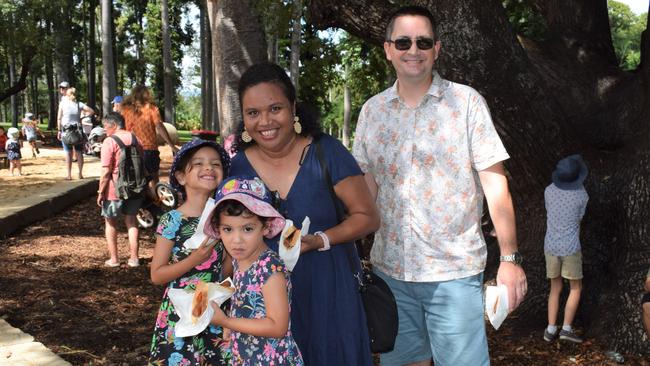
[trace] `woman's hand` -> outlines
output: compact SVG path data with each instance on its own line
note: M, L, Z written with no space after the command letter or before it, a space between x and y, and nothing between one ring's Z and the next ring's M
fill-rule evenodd
M324 243L321 237L317 235L308 234L301 238L301 244L300 253L303 254L303 253L319 249L324 247Z
M98 206L101 207L102 207L103 201L104 201L104 197L103 193L99 193L98 191L97 201L96 201Z
M214 311L214 314L211 319L211 324L219 326L219 325L223 325L224 322L227 318L226 314L223 311L214 301L211 301L210 304ZM225 330L227 329L224 329L224 340L225 338Z

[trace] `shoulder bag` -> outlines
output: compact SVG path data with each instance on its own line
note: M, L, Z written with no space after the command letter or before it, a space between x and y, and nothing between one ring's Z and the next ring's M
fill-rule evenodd
M393 294L386 282L368 268L360 266L355 259L354 249L348 245L348 260L352 274L357 280L360 294L365 310L371 349L372 353L385 353L393 350L398 330L398 315L396 302ZM316 136L313 144L321 166L323 176L336 209L337 219L339 223L343 221L344 213L334 189L322 148Z

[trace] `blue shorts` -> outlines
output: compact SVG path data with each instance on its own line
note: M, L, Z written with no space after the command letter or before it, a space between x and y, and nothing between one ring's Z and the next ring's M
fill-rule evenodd
M381 365L402 365L427 360L433 357L436 366L477 365L490 365L484 317L483 288L483 273L460 279L438 282L409 282L394 279L375 269L375 273L385 280L393 292L398 306L399 329L394 350L381 355Z
M82 150L83 144L80 144L71 146L61 142L63 149L65 152L69 152L73 149L72 148L78 152L82 152Z
M160 152L157 150L144 150L143 155L144 165L146 170L150 176L157 176L160 168Z
M122 200L104 200L102 203L101 216L108 218L115 218L120 215L136 215L143 202L143 198L132 198L134 199Z

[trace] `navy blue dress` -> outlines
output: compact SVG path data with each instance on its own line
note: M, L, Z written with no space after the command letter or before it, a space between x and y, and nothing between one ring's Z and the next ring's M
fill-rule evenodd
M311 251L302 254L291 275L293 290L291 298L291 330L307 366L355 365L372 365L372 361L365 315L356 280L353 276L348 257L348 248L354 248L354 243L334 244L328 252ZM323 231L337 225L336 212L314 148L310 146L286 199L282 200L279 211L299 228L305 216L309 216L311 221L309 232ZM334 186L344 178L363 174L354 158L340 142L328 135L322 135L320 142ZM232 160L230 175L257 175L244 153L240 152ZM278 251L278 237L266 242L272 250ZM355 265L360 265L355 251Z
M7 159L10 161L17 160L21 160L22 158L19 141L11 140L10 141L7 145L6 152L7 150Z

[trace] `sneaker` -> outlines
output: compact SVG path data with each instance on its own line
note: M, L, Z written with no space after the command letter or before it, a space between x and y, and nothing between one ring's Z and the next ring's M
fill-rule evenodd
M140 265L139 260L140 259L129 259L127 263L129 267L138 267Z
M105 261L104 264L106 267L110 267L113 268L121 266L119 262L113 262L109 259Z
M547 342L551 342L555 340L558 336L558 332L552 333L549 332L548 329L545 329L543 339Z
M565 330L561 330L559 334L559 339L569 341L575 343L582 343L583 339L577 335L575 334L573 330L569 331Z

